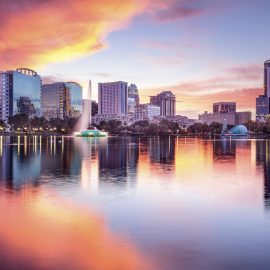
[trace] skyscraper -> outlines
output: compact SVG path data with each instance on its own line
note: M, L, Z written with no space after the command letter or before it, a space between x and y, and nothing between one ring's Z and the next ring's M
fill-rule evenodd
M264 62L264 95L270 97L270 60L268 60Z
M160 107L160 115L163 116L175 116L175 112L176 100L175 95L170 91L163 91L163 92L155 96L151 96L150 99L150 104L155 105Z
M135 84L131 84L128 88L128 96L129 98L133 98L135 101L135 106L139 105L140 103L138 89L136 85Z
M82 112L82 86L75 82L57 82L55 83L42 85L41 90L41 98L42 110L43 116L48 119L53 118L58 118L63 119L67 117L76 118L80 116Z
M128 108L127 104L128 92L128 86L127 82L119 81L117 82L99 83L98 88L98 99L99 104L98 109L99 115L104 116L109 119L109 118L113 119L119 117L123 117L127 116Z
M54 118L65 119L65 118L70 116L71 104L70 93L70 89L62 82L58 82L56 83L50 84L46 84L42 85L41 92L41 98L42 112L44 117L48 119Z
M21 114L25 114L29 116L30 117L34 116L36 113L36 111L34 105L31 101L29 97L20 97L17 101L18 113Z
M0 72L0 103L1 107L0 112L0 118L6 122L9 117L19 113L18 102L21 97L28 98L33 105L37 116L41 115L40 93L41 85L41 79L39 75L34 71L30 69L24 68L20 68L14 71L10 71Z
M270 60L268 60L264 62L264 95L259 95L256 99L256 120L259 121L263 121L265 120L265 116L270 114Z
M70 117L75 118L79 117L82 113L82 86L79 84L75 82L66 82L65 85L69 90L70 96L70 105L71 103L70 112Z

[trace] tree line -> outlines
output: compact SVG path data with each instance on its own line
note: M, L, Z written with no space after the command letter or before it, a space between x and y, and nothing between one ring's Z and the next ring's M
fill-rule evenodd
M130 125L122 124L120 120L101 121L98 125L94 125L100 130L106 131L110 134L121 135L150 135L152 136L165 135L217 135L221 133L223 124L214 122L209 125L201 123L195 123L186 128L181 127L178 123L164 119L158 123L155 123L145 120L138 121ZM20 133L22 132L27 133L47 133L68 134L72 134L76 124L79 119L72 118L68 118L64 120L60 119L52 119L48 120L43 117L36 117L30 118L25 114L17 114L9 118L8 125L0 119L0 133L3 133L8 127L11 132ZM245 125L249 131L255 134L270 134L270 120L263 123L252 121L247 122ZM228 129L232 128L233 126L228 125Z

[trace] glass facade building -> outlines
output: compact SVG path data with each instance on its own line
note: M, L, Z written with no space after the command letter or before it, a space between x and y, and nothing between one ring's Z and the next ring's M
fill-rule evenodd
M41 104L40 100L41 80L40 76L34 71L30 69L24 68L20 68L14 71L9 71L1 72L0 79L0 89L1 107L2 109L0 115L1 119L5 121L11 116L20 113L18 105L21 98L27 98L33 104L36 116L41 116ZM28 116L33 116L32 114Z
M70 95L70 101L71 105L70 112L70 117L76 118L80 116L82 113L82 86L75 82L68 82L64 84L69 91Z
M63 119L70 117L71 118L76 118L80 116L82 112L82 87L78 84L74 82L57 82L55 83L42 85L41 92L41 96L42 112L44 117L48 119L54 118L58 118Z

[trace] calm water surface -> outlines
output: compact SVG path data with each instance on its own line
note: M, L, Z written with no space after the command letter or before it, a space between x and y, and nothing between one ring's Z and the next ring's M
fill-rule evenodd
M192 138L115 138L93 139L62 137L21 137L11 138L0 137L0 269L47 269L136 270L177 270L270 269L270 140L208 140Z

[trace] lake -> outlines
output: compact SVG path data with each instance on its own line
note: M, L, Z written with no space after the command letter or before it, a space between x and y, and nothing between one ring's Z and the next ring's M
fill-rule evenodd
M270 140L228 139L214 139L161 137L146 138L128 137L97 138L47 137L36 136L0 137L0 269L53 269L130 270L181 270L270 269Z

